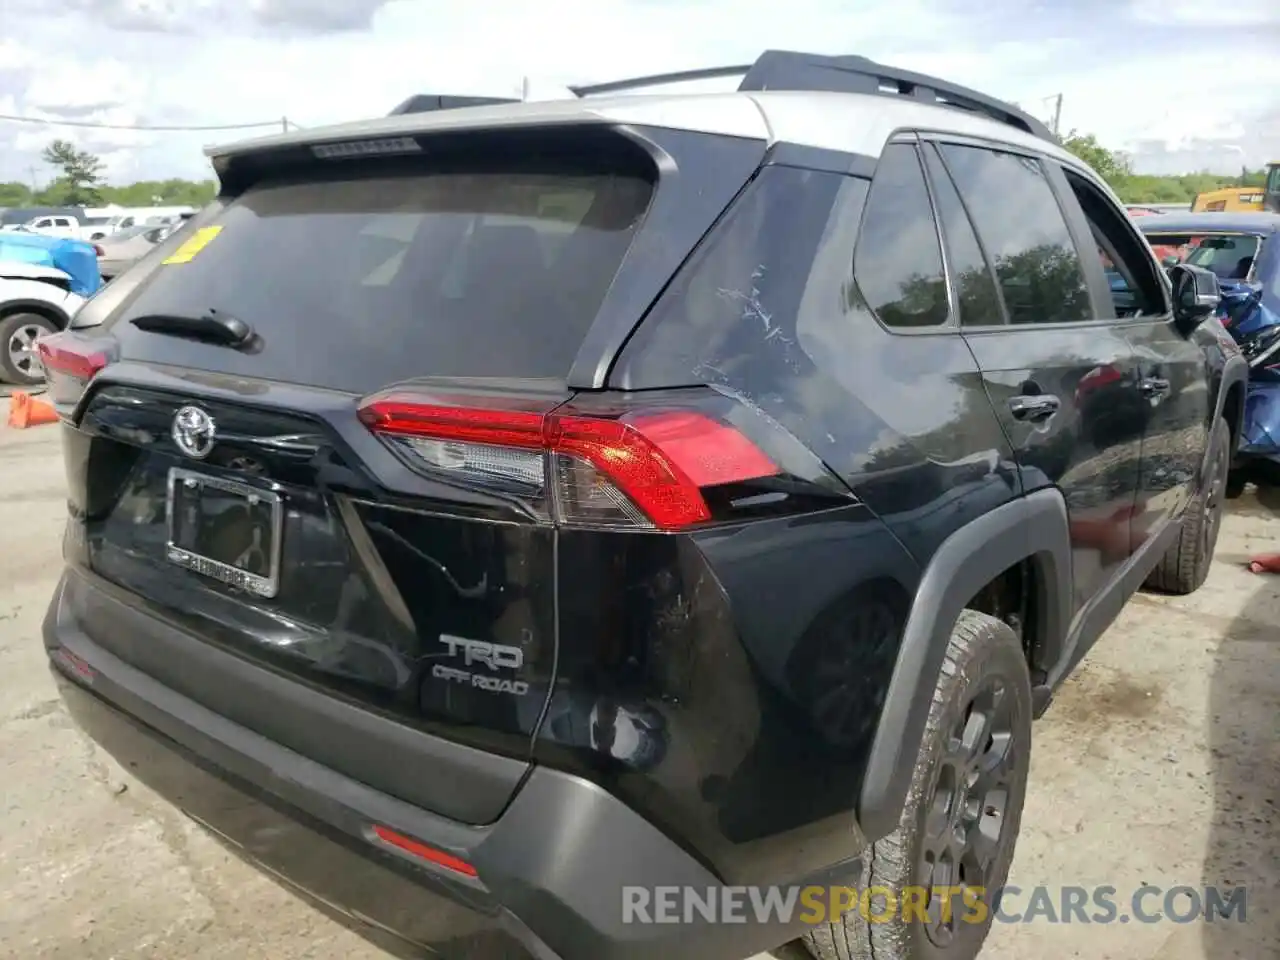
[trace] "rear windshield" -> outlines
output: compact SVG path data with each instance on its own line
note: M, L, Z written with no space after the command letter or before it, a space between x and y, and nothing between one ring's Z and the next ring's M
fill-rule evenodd
M1210 270L1221 280L1242 280L1247 279L1261 244L1260 237L1245 235L1174 235L1148 234L1147 238L1151 245L1173 249L1181 261Z
M186 262L159 265L135 297L108 321L132 357L359 391L418 375L564 378L630 244L651 196L652 184L636 175L534 171L414 173L259 185L234 201L214 222L218 234ZM245 353L136 330L126 321L147 314L201 315L212 309L242 319L262 338L263 349Z

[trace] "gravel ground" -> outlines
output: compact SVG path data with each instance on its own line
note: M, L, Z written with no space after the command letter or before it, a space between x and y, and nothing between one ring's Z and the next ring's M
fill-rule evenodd
M1118 960L1258 960L1280 956L1280 914L1268 894L1280 887L1280 737L1280 578L1249 575L1242 562L1252 552L1280 547L1280 505L1250 495L1233 505L1208 584L1192 598L1137 597L1063 690L1036 732L1031 788L1011 882L1025 889L1045 883L1058 899L1060 887L1110 885L1122 916L1139 886L1246 886L1246 922L998 923L983 958L1114 958ZM0 958L91 960L240 960L297 958L371 960L385 955L240 861L136 782L74 729L55 696L39 641L39 625L58 574L64 486L55 427L19 432L0 427L0 823ZM1149 912L1161 903L1158 895L1144 902Z

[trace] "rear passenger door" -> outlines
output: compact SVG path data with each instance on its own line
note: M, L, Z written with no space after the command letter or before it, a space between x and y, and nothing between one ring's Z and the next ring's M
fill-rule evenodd
M1018 459L1025 492L1057 485L1064 495L1070 522L1075 611L1107 587L1130 555L1130 520L1137 490L1143 424L1132 345L1096 303L1102 291L1090 287L1080 253L1041 158L980 142L940 139L926 145L926 162L948 249L948 263L960 310L961 330L980 367L987 392Z
M1206 355L1194 337L1187 337L1174 326L1169 294L1145 242L1111 200L1083 175L1061 166L1059 172L1069 190L1065 204L1069 217L1078 217L1080 229L1088 233L1097 255L1087 268L1103 271L1112 294L1106 315L1120 324L1134 351L1141 403L1137 408L1144 430L1137 498L1132 526L1132 549L1137 550L1166 522L1178 518L1198 488L1213 410Z

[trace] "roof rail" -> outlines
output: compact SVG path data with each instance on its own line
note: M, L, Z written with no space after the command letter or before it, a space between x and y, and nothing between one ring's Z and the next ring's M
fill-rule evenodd
M396 116L440 110L521 102L515 98L460 96L437 94L418 94L409 97L390 112L387 116Z
M751 69L751 65L716 67L653 75L586 85L570 86L568 89L580 97L612 93L634 88L666 83L674 83L745 75Z
M742 76L738 91L766 91L771 90L839 92L908 97L925 103L978 113L1044 140L1058 142L1045 124L1011 104L945 80L885 65L857 55L833 56L767 49L753 64L669 73L569 88L579 96L590 96L649 86L731 76Z

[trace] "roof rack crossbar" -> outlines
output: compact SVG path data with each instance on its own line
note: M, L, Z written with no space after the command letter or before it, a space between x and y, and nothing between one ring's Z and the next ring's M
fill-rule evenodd
M857 55L833 56L767 49L753 64L699 69L569 87L570 91L580 97L604 94L657 85L733 76L742 76L738 91L763 91L772 90L840 92L909 97L926 103L977 113L1046 141L1058 142L1045 124L1013 105L982 93L941 79L885 65Z

